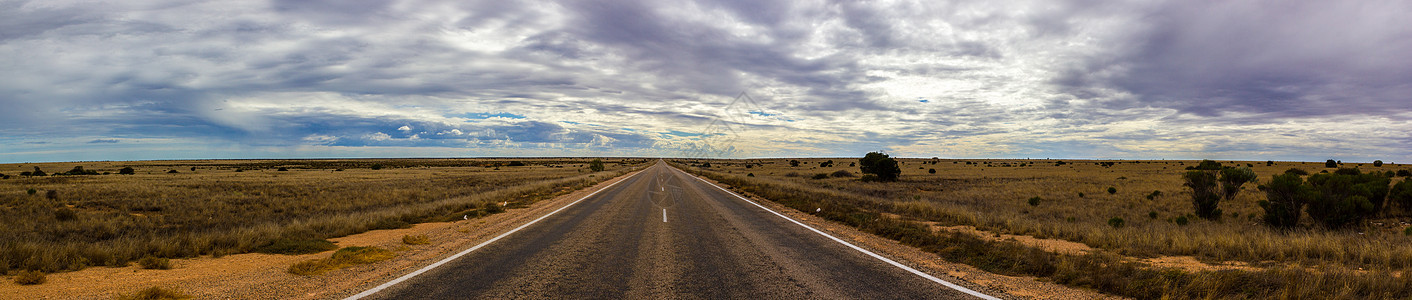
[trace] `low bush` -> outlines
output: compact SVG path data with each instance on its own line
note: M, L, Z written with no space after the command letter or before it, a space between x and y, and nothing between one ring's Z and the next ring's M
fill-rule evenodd
M855 177L855 174L846 170L839 170L830 174L830 176L835 177L843 178L844 177Z
M1029 198L1027 201L1028 205L1035 206L1039 205L1039 204L1042 199L1041 197L1035 196L1036 197Z
M150 256L148 256L138 260L138 264L144 269L153 269L166 270L171 268L170 260L166 258L161 258Z
M405 235L401 238L403 243L409 245L420 245L429 244L429 240L428 236L424 235Z
M1108 193L1111 194L1116 194L1117 190L1115 187L1109 187L1107 190Z
M135 170L131 167L125 167L121 169L120 169L118 173L118 174L123 175L131 175L135 174Z
M67 207L61 207L54 210L55 219L62 222L67 221L72 221L77 219L77 213L73 210Z
M814 175L813 174L812 178L817 180L820 179L825 179L829 178L829 174L825 173L818 173Z
M1115 228L1122 228L1125 224L1125 220L1119 217L1113 217L1108 220L1107 223L1110 227Z
M46 276L44 272L33 270L25 270L17 273L14 278L14 283L22 285L35 285L42 284L46 282Z
M395 256L393 252L385 249L373 247L347 247L338 250L330 258L308 260L291 265L287 271L292 274L299 275L308 276L321 274L326 272L360 264L366 264L389 259Z
M337 249L337 245L329 241L320 239L316 240L302 240L280 239L268 245L258 248L253 252L272 254L296 255L317 253L330 250Z
M117 299L122 300L169 300L192 299L193 297L177 290L160 288L161 287L150 287L139 291L132 294L119 296Z

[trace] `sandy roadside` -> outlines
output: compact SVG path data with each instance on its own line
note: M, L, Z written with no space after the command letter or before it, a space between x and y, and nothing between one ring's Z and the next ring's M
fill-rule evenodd
M522 208L473 220L441 223L422 223L406 229L380 230L331 239L341 247L354 246L374 246L394 250L398 256L386 261L339 270L316 276L298 276L285 272L290 265L305 260L329 257L333 251L304 255L238 254L218 258L204 257L171 260L173 270L145 270L135 264L119 268L95 267L73 272L50 274L44 284L27 286L15 284L12 278L6 276L0 284L0 299L109 299L153 286L177 290L200 299L329 299L346 297L411 271L482 242L637 173L633 172L601 183ZM406 245L401 242L404 235L427 235L432 243L427 245Z

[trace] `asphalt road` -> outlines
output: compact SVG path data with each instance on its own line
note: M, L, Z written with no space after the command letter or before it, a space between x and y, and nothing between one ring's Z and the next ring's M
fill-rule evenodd
M627 179L519 231L443 265L380 291L367 299L603 299L743 299L812 298L843 299L971 299L975 298L871 257L793 223L660 162Z

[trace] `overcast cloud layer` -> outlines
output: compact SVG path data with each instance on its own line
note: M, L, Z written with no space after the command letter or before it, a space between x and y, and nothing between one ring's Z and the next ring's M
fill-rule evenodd
M777 1L306 1L0 1L0 162L190 158L499 156L678 156L698 153L705 141L731 157L852 156L876 149L907 157L1200 159L1412 161L1412 28L1404 18L1412 13L1409 1ZM744 91L755 101L732 102Z

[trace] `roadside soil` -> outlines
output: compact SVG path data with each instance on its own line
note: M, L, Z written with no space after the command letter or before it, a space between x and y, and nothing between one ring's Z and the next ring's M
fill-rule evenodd
M171 289L202 299L333 299L352 295L417 269L501 234L636 173L634 172L547 200L538 201L525 208L510 209L502 213L464 221L418 224L406 229L378 230L332 239L339 247L358 246L372 246L392 250L398 254L395 258L370 264L355 266L314 276L302 276L286 273L289 266L301 261L329 257L334 251L303 255L241 254L214 258L209 256L187 259L171 259L172 270L148 270L134 264L120 268L94 267L72 272L49 274L46 283L38 285L17 285L9 275L0 284L0 299L110 299L151 287ZM425 245L406 245L401 242L404 235L427 235L432 243Z

